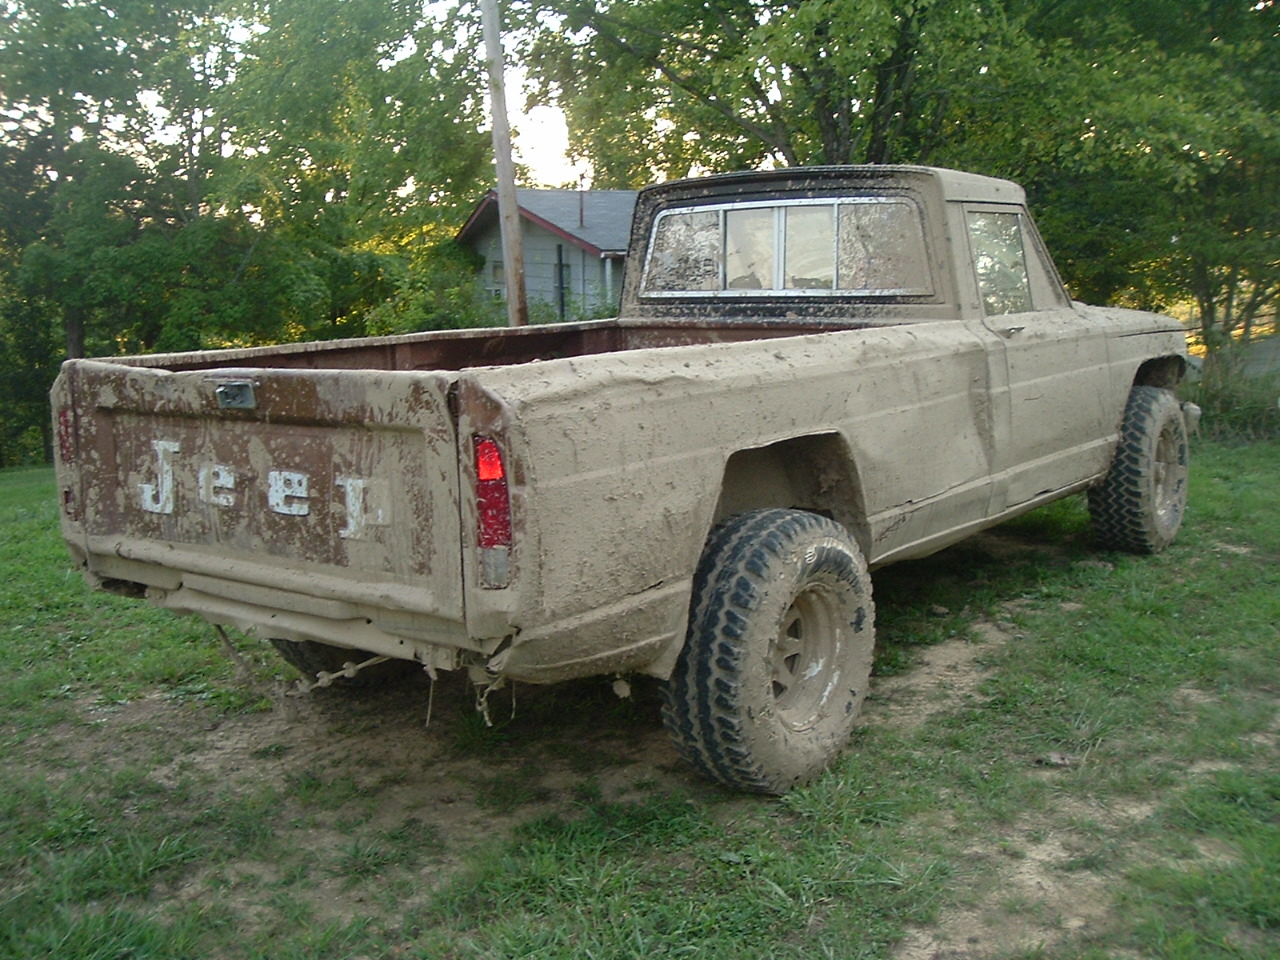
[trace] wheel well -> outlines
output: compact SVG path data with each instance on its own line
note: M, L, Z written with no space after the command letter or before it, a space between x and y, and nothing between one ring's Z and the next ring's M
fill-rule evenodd
M776 507L806 510L835 520L847 528L865 554L870 544L860 480L848 446L837 433L787 439L765 447L737 451L726 464L715 514L716 521L750 510Z
M1176 388L1181 381L1185 370L1185 360L1178 356L1167 356L1147 360L1139 368L1134 379L1134 386L1140 385L1171 389Z

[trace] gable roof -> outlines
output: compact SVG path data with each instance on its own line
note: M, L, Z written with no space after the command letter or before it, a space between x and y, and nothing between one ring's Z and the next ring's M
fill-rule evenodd
M516 194L521 217L546 229L595 256L616 257L624 255L629 244L632 216L638 191L630 190L569 190L518 188ZM458 242L473 243L483 231L498 223L497 190L490 190L477 206L456 236Z

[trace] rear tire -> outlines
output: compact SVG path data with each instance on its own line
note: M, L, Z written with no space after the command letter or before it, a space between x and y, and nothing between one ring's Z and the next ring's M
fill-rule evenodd
M312 641L299 641L271 638L270 642L284 660L299 671L310 681L314 681L320 672L333 673L343 670L347 663L359 664L377 655L366 651L339 647ZM331 686L348 689L366 689L385 685L408 676L418 667L411 661L391 659L362 669L352 677L335 678Z
M681 756L699 772L731 788L778 795L820 773L846 746L867 689L874 643L874 611L866 565L856 545L841 525L817 515L793 510L761 510L734 516L711 532L695 577L687 638L673 674L663 690L663 720Z
M1186 424L1180 404L1169 389L1138 385L1133 388L1128 400L1111 469L1102 482L1088 491L1088 504L1097 542L1107 548L1145 554L1159 552L1173 542L1180 528L1186 508L1189 455Z

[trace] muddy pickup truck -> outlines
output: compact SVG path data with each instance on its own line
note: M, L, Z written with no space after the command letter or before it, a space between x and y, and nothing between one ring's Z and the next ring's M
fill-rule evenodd
M463 668L480 685L647 673L664 681L664 720L680 752L698 771L735 788L776 794L815 775L845 746L867 688L874 639L870 568L931 553L980 529L1084 489L1102 546L1147 553L1166 547L1179 529L1186 499L1188 414L1173 396L1184 368L1184 330L1169 317L1071 302L1013 183L936 168L884 166L798 169L710 177L649 187L638 198L619 318L601 321L67 362L53 390L63 537L91 584L269 639L294 666L322 682L366 683L402 664L430 673Z

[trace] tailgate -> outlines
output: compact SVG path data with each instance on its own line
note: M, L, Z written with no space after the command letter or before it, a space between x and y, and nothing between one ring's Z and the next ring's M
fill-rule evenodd
M90 571L173 590L189 579L243 584L461 621L463 614L459 548L458 471L454 425L446 400L453 374L359 370L227 369L179 372L78 360L65 366L59 389L75 416L60 447L69 536L87 553ZM147 573L152 564L178 574Z

